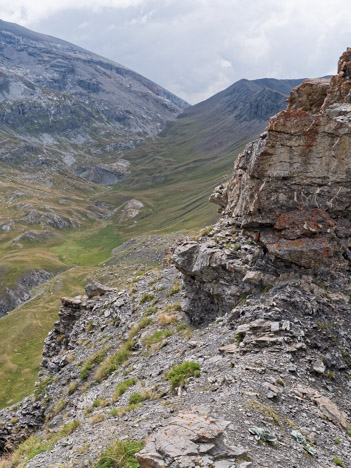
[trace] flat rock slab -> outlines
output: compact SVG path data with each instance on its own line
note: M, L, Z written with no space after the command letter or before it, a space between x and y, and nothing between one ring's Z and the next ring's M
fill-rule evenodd
M195 464L199 462L199 457L204 457L214 463L215 454L224 450L228 457L235 457L243 454L246 451L240 447L234 449L229 447L225 447L221 437L231 422L220 419L215 419L203 414L194 411L180 413L178 416L171 420L169 424L150 437L147 442L143 450L136 455L138 461L142 468L160 468L166 466L203 466ZM234 466L234 458L224 462L224 466Z

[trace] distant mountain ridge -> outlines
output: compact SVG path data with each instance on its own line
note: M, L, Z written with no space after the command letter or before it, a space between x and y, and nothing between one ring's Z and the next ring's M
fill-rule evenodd
M62 40L36 33L15 24L0 21L0 140L3 144L0 156L7 154L6 163L15 165L21 163L30 168L36 165L34 159L41 156L41 167L59 166L83 172L85 167L97 162L105 163L114 162L125 152L141 142L143 138L157 134L165 125L166 121L173 119L186 107L187 103L155 83L127 68ZM30 153L33 157L21 159L18 153L15 158L8 157L15 145L21 153ZM23 148L29 141L31 145L30 151ZM111 182L117 182L117 176Z

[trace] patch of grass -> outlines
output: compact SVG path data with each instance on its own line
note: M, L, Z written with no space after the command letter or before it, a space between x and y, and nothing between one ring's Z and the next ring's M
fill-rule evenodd
M76 390L78 386L78 382L74 381L73 383L72 381L67 390L68 395L69 395L73 394Z
M144 314L145 316L149 316L155 314L157 312L158 308L157 306L154 306L150 307L146 309Z
M141 298L140 300L140 304L144 304L144 303L152 301L154 299L154 295L150 293L144 293Z
M129 388L137 383L137 380L133 378L131 378L119 383L116 387L113 396L113 401L115 401L126 392Z
M168 330L158 330L151 335L147 337L144 338L144 344L148 347L150 347L152 345L160 342L174 333Z
M135 457L135 454L143 448L144 444L143 442L128 440L125 441L117 440L114 444L108 447L101 455L99 460L95 466L95 468L137 468L140 466Z
M37 455L44 452L49 451L53 449L55 443L62 438L68 436L76 429L80 426L80 422L76 420L66 424L61 428L59 432L49 434L47 437L39 437L35 435L31 435L28 439L18 446L11 456L11 465L5 465L8 466L15 467L19 465L24 467L24 463L29 461Z
M179 316L175 314L172 314L162 313L157 316L157 320L161 327L166 327L168 326L177 324L179 321Z
M60 306L60 297L65 296L75 296L82 293L87 275L91 273L91 269L73 268L58 275L36 289L36 295L29 301L0 320L0 379L1 383L0 392L0 408L16 403L34 391L37 396L41 393L42 386L34 388L34 384L37 378L42 357L43 343L57 318L57 314Z
M179 281L175 281L175 283L173 285L172 289L167 292L166 296L169 297L179 292L180 290L180 283Z
M102 414L97 414L93 416L90 420L92 425L102 422L104 419L105 421L105 416Z
M150 390L145 390L140 393L136 392L131 395L129 399L130 406L131 405L132 405L140 403L143 401L147 400L152 399L152 391Z
M338 457L334 457L332 461L334 462L336 466L344 467L345 466L342 460Z
M131 354L131 349L133 342L129 341L125 342L117 352L111 356L107 357L100 365L97 369L95 373L94 378L96 381L100 382L109 376L113 372L117 370L122 364L128 360Z
M139 332L141 330L144 328L145 328L153 323L153 321L152 319L148 317L144 317L137 325L130 330L129 335L129 340L133 339Z
M87 379L92 369L98 364L102 362L105 359L107 352L106 348L97 352L90 357L83 365L80 372L80 377L82 380Z
M199 378L200 374L200 364L190 361L185 361L187 362L173 366L172 369L165 374L166 379L171 382L172 390L187 383L187 379L194 376Z

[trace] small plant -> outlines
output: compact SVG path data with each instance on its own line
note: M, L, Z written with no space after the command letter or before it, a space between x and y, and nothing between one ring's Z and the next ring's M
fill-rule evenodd
M66 406L67 402L63 399L59 399L56 403L52 410L52 415L55 416L59 414Z
M100 413L101 414L97 414L93 416L90 420L93 425L103 421L105 418L105 416L104 415Z
M185 384L188 378L193 376L198 377L200 376L200 366L197 362L187 361L181 364L173 366L172 369L165 374L166 379L170 381L173 389L174 389Z
M52 376L50 376L42 380L36 388L34 392L35 400L37 400L41 398L46 391L49 385L52 381L53 380Z
M153 298L154 300L154 295L149 293L144 293L141 298L140 300L140 304L147 303L145 302L150 302Z
M129 401L130 405L141 403L141 402L152 398L152 391L150 390L145 390L140 393L134 393L130 396Z
M153 323L153 321L152 319L148 317L144 317L134 328L133 326L129 333L129 339L133 339L137 334L138 332L144 328L145 328Z
M78 382L74 381L73 383L72 381L67 390L68 395L69 395L73 394L76 390L78 386Z
M344 467L345 466L342 460L338 457L334 457L332 461L338 466Z
M347 435L351 437L351 425L349 424L347 424L346 431Z
M338 438L335 439L335 444L338 444L336 445L340 444L341 440Z
M100 382L109 376L113 372L119 368L123 363L127 361L131 354L131 349L134 344L135 343L131 341L126 341L128 342L123 343L120 349L116 353L111 356L107 357L100 365L96 371L94 376L95 380Z
M64 437L69 435L76 429L80 426L80 422L76 420L73 420L73 421L64 425L59 433L61 437Z
M128 440L125 441L117 440L114 444L107 448L102 454L99 460L96 465L96 468L138 468L139 465L134 455L143 448L144 444L143 442Z
M80 372L80 378L83 380L87 379L93 367L101 362L105 359L107 352L106 348L101 351L97 352L94 354L84 363Z
M144 344L148 347L150 347L152 345L160 342L173 334L171 331L167 330L159 330L155 332L150 336L146 337L144 340Z
M157 320L162 328L167 326L174 325L179 322L179 316L175 314L172 314L162 313L158 315Z
M156 313L158 309L157 306L154 306L150 307L146 309L144 314L145 316L149 316L154 314Z
M166 296L169 297L179 292L180 288L180 283L177 281L176 280L172 288L172 289L167 292Z
M113 401L115 401L126 392L129 388L137 383L137 380L133 378L131 378L119 383L116 387L113 396Z

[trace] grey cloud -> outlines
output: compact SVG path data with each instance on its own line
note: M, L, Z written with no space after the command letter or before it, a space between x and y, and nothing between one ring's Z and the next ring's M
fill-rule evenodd
M142 4L124 9L102 8L94 12L88 9L63 10L28 26L33 29L65 39L129 67L153 80L191 103L204 99L244 77L251 79L266 77L289 78L320 76L335 72L337 58L346 47L351 44L349 28L351 20L351 11L347 1L335 0L332 6L325 0L303 2L299 0L288 2L281 0L215 0L145 0Z

